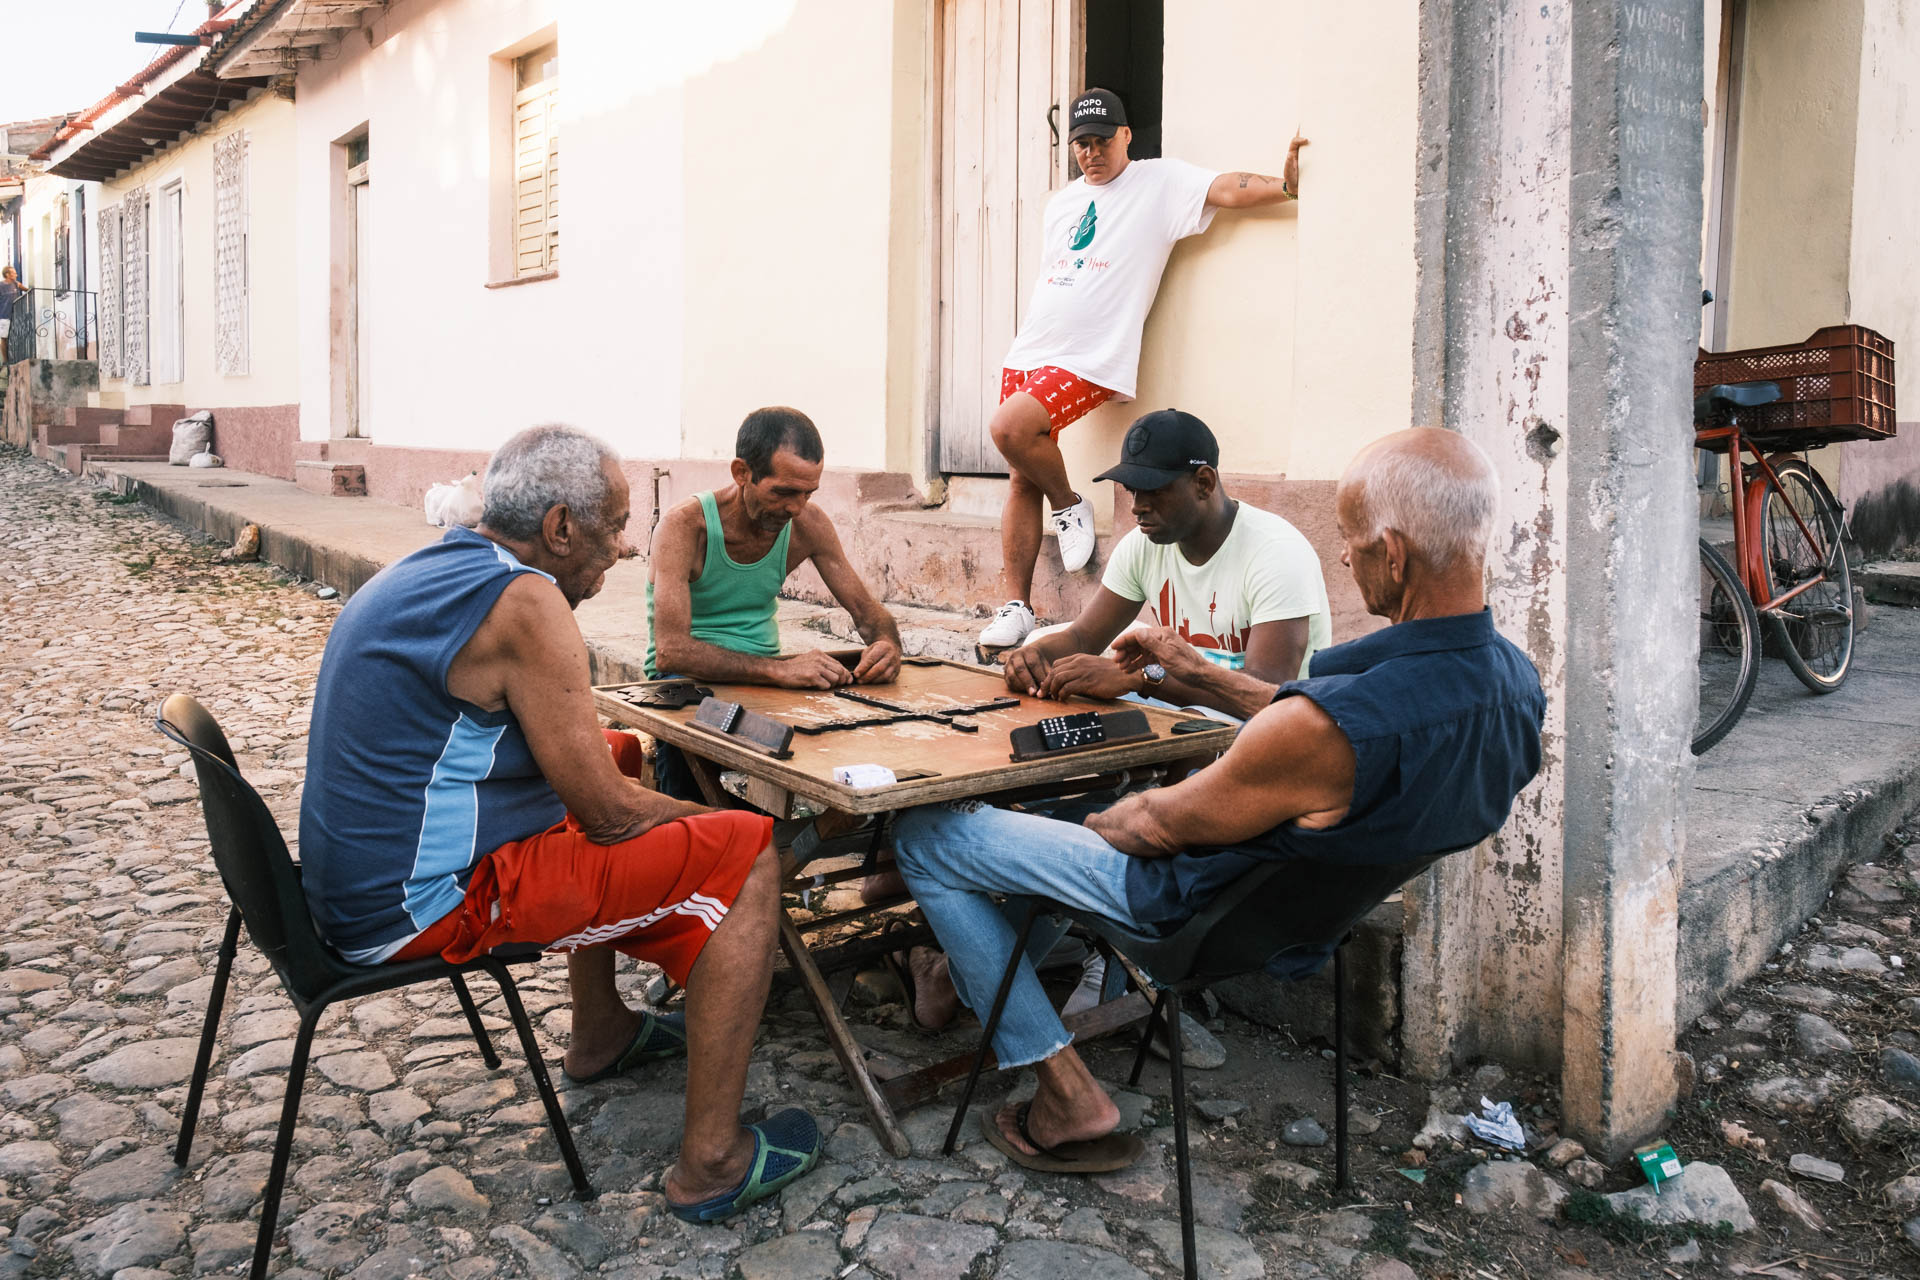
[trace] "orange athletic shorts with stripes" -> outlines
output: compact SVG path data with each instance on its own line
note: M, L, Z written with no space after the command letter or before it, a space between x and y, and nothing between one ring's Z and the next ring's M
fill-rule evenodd
M1017 392L1023 391L1033 396L1046 410L1050 423L1049 438L1057 438L1063 429L1114 396L1113 391L1085 380L1065 369L1055 366L1042 366L1028 371L1003 368L1001 395L1002 402Z
M756 813L729 810L674 820L627 841L602 846L589 841L572 815L544 832L502 846L477 861L462 905L412 939L393 959L406 960L437 954L457 964L507 943L537 943L559 953L603 944L661 967L675 983L684 986L700 952L730 908L760 852L771 839L772 819ZM645 753L635 736L607 729L607 739L622 773L639 777Z

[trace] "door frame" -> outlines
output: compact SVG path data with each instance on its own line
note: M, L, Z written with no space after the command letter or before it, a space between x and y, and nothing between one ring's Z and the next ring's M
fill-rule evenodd
M346 438L365 438L369 436L371 396L368 391L369 362L363 340L371 331L370 317L362 315L363 294L368 282L362 258L361 222L363 193L370 190L370 159L347 168L345 177L346 223L346 430Z

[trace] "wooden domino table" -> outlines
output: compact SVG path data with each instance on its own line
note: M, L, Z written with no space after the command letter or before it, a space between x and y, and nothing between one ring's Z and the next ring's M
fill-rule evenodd
M597 709L610 720L681 748L709 804L726 808L738 803L718 786L721 770L738 770L748 778L747 796L753 805L781 819L792 815L795 796L844 814L869 815L952 799L1036 798L1088 790L1087 779L1224 750L1234 737L1234 727L1209 721L1192 732L1173 733L1173 725L1197 719L1192 713L1143 707L1153 738L1024 761L1012 760L1008 737L1014 729L1051 717L1132 705L1079 699L1066 702L1020 696L1015 705L961 716L951 712L1012 697L997 669L933 659L909 659L891 684L851 686L850 691L916 712L947 713L972 733L934 719L891 720L889 710L825 692L703 682L715 696L799 729L845 721L878 721L813 733L795 732L786 757L771 756L749 742L697 726L695 705L669 709L643 701L674 682L605 686L594 689ZM837 1057L865 1103L880 1138L897 1157L910 1155L910 1147L894 1112L930 1100L943 1082L965 1071L965 1058L875 1082L864 1052L840 1015L803 933L883 911L897 902L811 921L804 929L783 908L780 929L783 950L808 992ZM1147 1003L1136 994L1069 1019L1069 1029L1083 1035L1100 1034L1145 1016ZM880 763L902 777L892 785L857 790L834 781L836 766ZM852 665L858 651L834 655Z

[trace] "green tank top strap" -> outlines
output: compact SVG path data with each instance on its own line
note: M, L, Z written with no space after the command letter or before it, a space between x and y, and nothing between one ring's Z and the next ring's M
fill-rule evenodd
M752 564L741 564L728 555L714 493L704 492L697 495L706 528L706 547L699 576L689 587L691 633L693 638L738 652L770 657L780 652L777 612L778 595L786 577L792 530L791 522L783 528L768 553ZM648 585L649 637L647 659L647 674L656 677L667 673L657 671L652 634L653 584Z

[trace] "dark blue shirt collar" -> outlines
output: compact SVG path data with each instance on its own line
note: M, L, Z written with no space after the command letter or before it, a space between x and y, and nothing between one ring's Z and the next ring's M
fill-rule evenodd
M1489 608L1478 612L1412 620L1390 626L1348 642L1319 651L1311 659L1309 677L1361 673L1385 661L1413 654L1467 649L1489 644L1497 637Z

